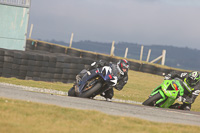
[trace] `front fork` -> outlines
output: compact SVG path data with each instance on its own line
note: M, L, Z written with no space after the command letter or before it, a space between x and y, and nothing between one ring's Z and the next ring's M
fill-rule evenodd
M159 94L163 97L157 101L156 102L155 104L158 105L162 102L166 100L166 97L163 91L159 89L156 90L155 88L156 91L153 91L150 96L150 97L158 93L161 93Z

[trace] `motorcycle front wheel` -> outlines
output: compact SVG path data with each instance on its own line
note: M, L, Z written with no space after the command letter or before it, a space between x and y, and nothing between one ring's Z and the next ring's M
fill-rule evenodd
M76 96L75 92L75 88L73 86L68 92L68 96L74 96L75 97Z
M78 95L80 96L78 97L87 98L93 97L95 92L96 92L101 88L102 84L99 82L97 83L89 89L85 91L84 91Z
M161 94L158 92L158 93L150 97L145 101L142 103L143 105L150 106L155 106L155 104L158 100L162 98Z

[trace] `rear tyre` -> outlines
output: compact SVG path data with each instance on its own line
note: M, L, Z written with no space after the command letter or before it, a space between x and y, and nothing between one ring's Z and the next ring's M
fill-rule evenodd
M158 100L162 98L161 94L158 92L158 93L150 97L145 101L142 103L143 105L150 106L154 106L154 105Z
M81 93L80 95L79 93L79 97L86 98L94 97L94 93L96 92L101 88L102 84L100 83L95 84L91 89L90 89L86 91Z
M73 86L68 92L68 96L71 96L75 97L76 96L75 93L75 88Z

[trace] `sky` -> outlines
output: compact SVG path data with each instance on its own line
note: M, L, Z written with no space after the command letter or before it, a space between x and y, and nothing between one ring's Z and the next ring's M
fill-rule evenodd
M29 22L28 33L30 28L30 24L33 24L32 38L35 39L63 41L69 43L70 41L71 33L74 33L73 41L88 40L102 42L123 42L136 43L146 45L167 45L181 47L187 47L200 50L200 0L56 0L32 0L31 5Z

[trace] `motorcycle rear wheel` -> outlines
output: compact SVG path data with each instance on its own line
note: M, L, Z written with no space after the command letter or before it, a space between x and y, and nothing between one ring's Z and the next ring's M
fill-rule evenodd
M161 94L159 93L156 94L150 97L145 101L142 103L143 105L150 106L156 106L154 104L160 99L162 98Z

